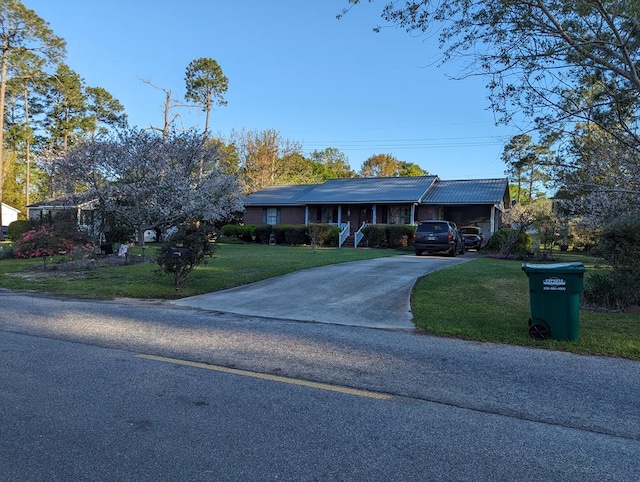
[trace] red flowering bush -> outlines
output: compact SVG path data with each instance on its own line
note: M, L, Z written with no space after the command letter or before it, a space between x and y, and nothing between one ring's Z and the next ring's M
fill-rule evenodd
M51 226L43 225L38 228L32 229L23 234L22 238L15 243L14 256L18 258L32 258L41 257L45 258L60 255L68 255L70 259L77 257L85 258L94 251L95 247L93 244L89 243L78 245L72 241L64 238L57 234Z

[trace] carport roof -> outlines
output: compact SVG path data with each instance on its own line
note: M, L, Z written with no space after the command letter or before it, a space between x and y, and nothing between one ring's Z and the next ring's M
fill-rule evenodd
M508 181L505 177L496 179L459 180L451 181L440 181L434 185L424 198L423 203L428 204L500 204L508 190Z

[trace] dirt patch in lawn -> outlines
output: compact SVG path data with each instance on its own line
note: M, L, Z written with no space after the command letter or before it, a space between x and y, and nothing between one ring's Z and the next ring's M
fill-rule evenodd
M32 266L26 271L14 273L6 273L9 275L29 279L42 279L47 277L64 275L76 277L83 277L89 272L103 268L127 266L142 263L149 263L154 261L151 257L133 256L123 257L113 254L99 257L75 260L68 260L62 261L50 260L45 263L39 264Z

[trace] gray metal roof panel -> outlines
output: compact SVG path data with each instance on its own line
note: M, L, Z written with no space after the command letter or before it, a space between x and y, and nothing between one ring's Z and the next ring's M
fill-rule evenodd
M497 179L458 180L446 181L438 181L427 194L423 200L423 204L497 204L501 203L508 188L508 180L505 178Z
M46 208L53 207L57 208L72 207L76 207L85 204L97 201L98 197L95 193L95 191L86 191L79 193L71 194L34 203L27 205L26 208Z
M369 178L357 178L329 180L303 195L298 201L303 204L339 204L362 203L397 203L420 202L423 197L436 180L438 176L421 176L415 177Z
M274 186L269 186L247 196L244 201L245 206L269 206L298 205L299 198L319 185L310 183L309 185L296 185Z

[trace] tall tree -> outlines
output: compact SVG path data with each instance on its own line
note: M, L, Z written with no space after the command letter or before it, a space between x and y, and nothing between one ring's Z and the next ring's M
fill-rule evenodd
M266 186L288 184L292 184L291 171L287 168L287 164L298 163L301 159L302 148L299 143L283 139L278 131L273 129L268 129L261 131L234 131L231 136L238 153L241 167L244 186L247 193L252 193Z
M410 177L425 176L429 174L428 171L422 169L421 167L414 163L404 161L400 161L399 168L399 177Z
M40 56L48 62L56 63L65 55L65 43L63 39L55 35L46 22L33 11L27 8L18 0L0 0L0 204L3 199L4 176L5 170L4 163L4 140L5 98L8 80L8 74L12 54L18 49L25 49ZM0 228L0 241L5 238ZM0 227L2 224L2 215L0 209Z
M580 132L571 142L561 157L561 162L556 164L558 182L560 188L556 196L559 208L575 218L592 233L611 220L612 216L622 213L631 213L640 214L640 155L635 150L631 150L617 138L591 124L577 125Z
M364 161L361 167L360 174L364 177L395 177L399 175L399 167L400 161L390 154L376 154Z
M551 161L550 163L551 152L549 146L542 144L533 144L531 136L524 134L520 134L511 138L509 142L503 147L502 158L503 162L507 165L506 174L516 181L517 186L516 197L516 201L519 203L526 199L531 199L536 195L542 194L541 188L550 180ZM525 191L526 195L523 196L523 183L527 188Z
M50 141L56 148L66 151L74 140L83 134L93 130L94 118L88 113L88 99L84 80L74 71L62 63L49 79L48 102L48 114L44 124L51 137Z
M322 182L330 179L351 178L358 176L351 168L347 156L337 148L328 147L321 151L315 150L310 154L310 158L314 165L314 172L318 182Z
M225 106L227 103L224 96L228 88L228 78L224 75L222 70L216 60L209 58L200 58L194 60L187 66L185 79L186 83L186 91L185 98L194 102L200 105L205 113L205 126L204 131L206 136L209 129L210 114L214 105Z
M502 157L503 162L507 165L506 173L511 179L515 180L517 186L516 199L517 203L521 203L522 185L524 181L524 175L526 159L531 153L528 149L532 140L531 136L524 134L520 134L511 138L507 145L503 148ZM530 192L528 197L532 196Z
M20 99L22 106L22 119L16 119L14 126L18 133L13 148L23 158L24 174L24 197L22 201L14 206L22 209L30 203L32 160L31 150L34 140L34 132L32 118L34 114L40 114L43 110L42 98L47 77L45 70L45 60L39 56L25 49L18 49L14 53L10 67L11 77L8 81L9 91L16 99Z
M376 154L365 160L361 167L360 174L364 177L399 177L422 176L428 173L415 164L408 162L399 160L390 154Z
M86 92L88 99L88 104L87 109L89 117L89 125L93 138L98 134L107 134L110 128L124 128L127 123L127 117L124 111L124 106L106 90L100 87L87 87Z

